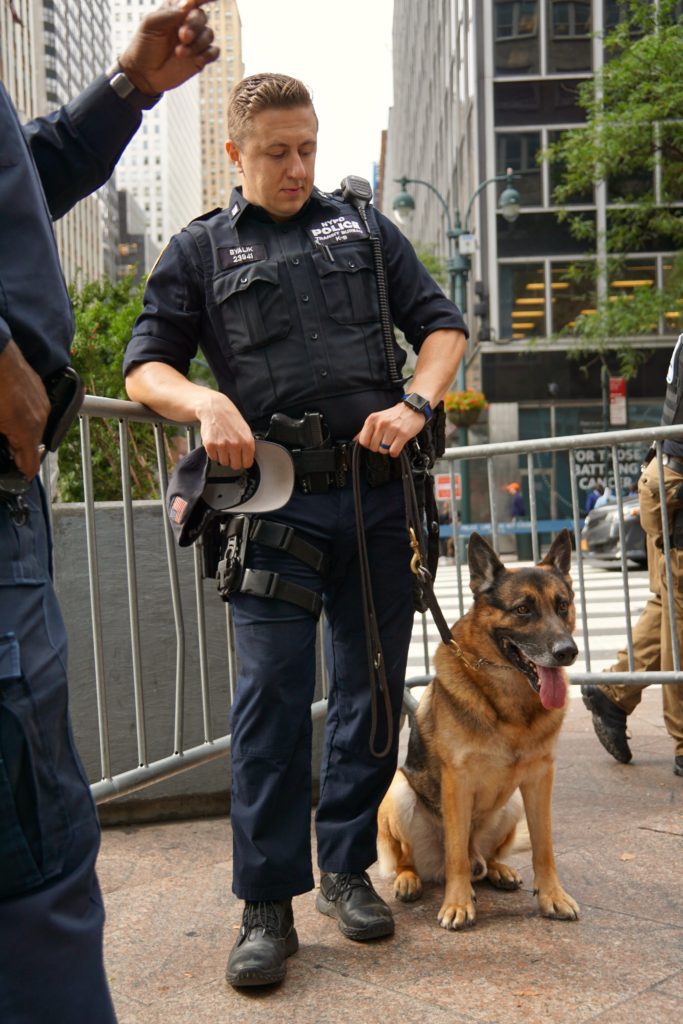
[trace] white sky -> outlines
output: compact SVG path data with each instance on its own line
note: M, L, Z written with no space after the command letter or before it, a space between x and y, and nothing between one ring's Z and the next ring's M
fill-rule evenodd
M299 78L310 88L320 124L316 170L316 184L327 192L337 188L342 178L350 173L372 180L372 163L379 160L381 130L387 127L389 108L392 102L392 26L393 0L295 0L294 4L279 0L238 0L242 26L243 57L246 75L264 71L281 72Z

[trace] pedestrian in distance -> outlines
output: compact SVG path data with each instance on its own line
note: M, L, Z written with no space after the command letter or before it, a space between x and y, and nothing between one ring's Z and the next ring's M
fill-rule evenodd
M585 512L587 516L595 505L597 500L604 494L604 486L601 482L597 482L586 498L585 507Z
M640 519L645 532L651 596L633 629L634 671L674 671L674 666L659 480L658 464L652 447L646 458L638 484ZM666 519L668 524L674 611L674 628L679 654L679 664L683 663L683 441L669 438L662 443ZM584 703L591 712L596 733L603 746L618 762L627 763L632 759L627 733L627 718L636 708L647 684L581 686ZM674 743L673 773L683 778L683 684L662 685L663 710L665 726ZM680 335L673 351L666 379L667 386L661 425L683 424L683 335ZM621 651L609 671L629 672L629 665L626 651Z
M168 5L144 18L114 67L97 78L85 92L53 114L21 126L8 93L0 82L0 430L4 470L27 491L21 495L0 486L0 1020L5 1024L96 1022L106 1024L116 1021L102 960L103 907L95 871L100 832L95 807L71 733L68 711L65 629L51 581L51 545L44 492L36 476L44 447L42 441L50 406L45 383L66 368L75 325L51 223L108 179L123 149L140 125L143 111L156 104L161 94L192 77L218 55L201 2ZM11 2L14 32L26 31Z
M281 74L258 74L238 82L229 101L227 154L242 181L223 210L212 211L172 238L147 283L145 303L123 363L129 397L176 421L199 420L203 444L210 459L235 469L251 467L256 435L288 445L295 455L297 483L291 499L280 511L237 525L249 540L230 595L240 671L231 713L233 892L245 902L241 928L229 957L226 977L236 987L275 983L286 975L286 958L299 948L291 900L314 887L310 841L311 763L311 704L314 692L317 618L324 607L330 688L316 826L320 886L316 907L336 919L343 934L360 942L394 934L393 914L371 885L366 869L376 860L377 808L393 776L397 757L397 731L414 610L399 455L420 434L452 382L466 345L463 317L432 280L399 230L368 203L369 185L347 178L343 191L327 194L314 187L318 121L308 89L298 80ZM362 452L359 487L372 593L385 664L390 712L374 721L349 451L354 439ZM405 396L400 372L406 357L394 338L388 311L418 354L410 392ZM216 392L192 383L185 376L199 344L217 379ZM257 540L281 527L294 532L300 553ZM377 276L385 273L388 298L382 318Z

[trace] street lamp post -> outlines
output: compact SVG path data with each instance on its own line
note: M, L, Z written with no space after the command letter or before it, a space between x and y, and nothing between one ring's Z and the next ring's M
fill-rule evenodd
M437 197L442 206L447 226L448 251L447 266L449 277L449 292L451 300L458 306L464 315L467 311L467 282L471 265L469 252L474 251L474 237L470 227L470 219L474 203L477 197L489 184L505 182L506 186L499 198L498 208L506 221L513 222L517 219L520 209L520 195L513 185L514 173L509 167L505 174L493 176L480 183L470 198L466 209L463 228L459 211L456 206L453 225L447 203L441 194L431 183L421 179L413 179L404 176L394 180L401 185L401 190L394 199L392 206L396 218L400 224L407 225L412 221L415 205L413 197L406 189L409 184L424 185Z
M493 176L480 183L472 195L466 208L463 228L456 198L453 224L447 203L439 191L428 181L403 176L394 180L402 187L392 202L393 213L400 224L407 225L412 221L415 205L413 197L407 190L407 185L416 184L428 188L437 198L442 206L446 223L448 244L447 267L449 278L449 297L464 315L467 311L467 284L471 263L469 254L474 251L474 236L470 229L470 219L474 203L479 194L490 184L505 182L506 187L499 197L498 208L506 221L513 222L517 219L520 209L520 195L513 185L514 173L509 167L505 174ZM465 362L463 358L457 372L456 385L459 390L465 390ZM465 473L462 466L462 504L465 515L469 513ZM467 442L466 428L461 427L459 431L459 444L464 447Z

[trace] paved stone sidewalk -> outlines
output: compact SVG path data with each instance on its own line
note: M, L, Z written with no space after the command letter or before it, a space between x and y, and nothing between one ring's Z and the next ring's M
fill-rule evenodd
M105 829L99 871L107 908L106 961L120 1024L399 1024L582 1024L667 1024L681 1019L683 1003L683 780L672 775L672 745L663 728L660 691L650 688L632 719L634 764L620 766L600 748L581 700L573 698L561 739L555 793L555 847L561 881L582 907L580 922L555 922L539 918L531 887L530 853L520 853L509 859L524 875L525 888L513 894L478 885L478 923L466 933L445 933L436 922L441 890L430 886L421 902L405 906L393 902L390 883L371 876L396 911L396 937L365 946L343 939L334 922L315 911L313 893L295 898L295 915L301 949L289 962L288 978L278 988L237 992L223 981L225 962L240 919L239 904L231 894L230 829L229 818Z

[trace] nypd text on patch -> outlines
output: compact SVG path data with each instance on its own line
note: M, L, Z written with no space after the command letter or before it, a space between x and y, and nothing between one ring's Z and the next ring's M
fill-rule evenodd
M332 243L345 242L360 237L365 237L367 233L363 225L357 220L343 215L332 219L321 222L319 226L309 229L314 242Z
M241 265L247 263L261 260L267 257L266 247L262 244L254 244L250 245L241 245L219 248L218 253L221 266L224 268Z

